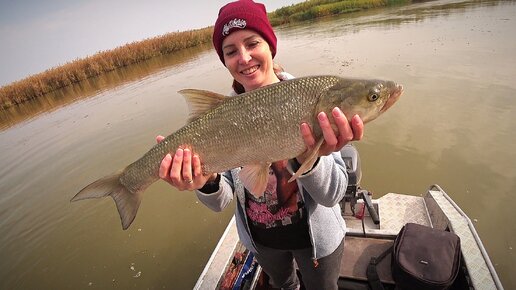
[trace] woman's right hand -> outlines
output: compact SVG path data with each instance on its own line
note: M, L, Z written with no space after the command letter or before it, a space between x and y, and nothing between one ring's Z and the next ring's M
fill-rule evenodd
M159 172L159 177L173 186L180 190L193 190L202 188L206 183L208 181L212 181L216 179L217 175L216 173L205 175L203 174L200 159L198 155L194 154L187 148L184 149L178 148L173 157L169 152L163 159L160 165ZM165 138L159 134L155 139L159 143Z

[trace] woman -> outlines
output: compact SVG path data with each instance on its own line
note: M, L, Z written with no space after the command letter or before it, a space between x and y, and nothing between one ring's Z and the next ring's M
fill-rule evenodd
M160 169L160 177L180 190L195 190L199 199L212 210L222 211L236 195L238 202L235 215L240 240L255 256L275 287L286 289L299 289L300 282L296 274L294 260L300 270L306 289L336 289L344 242L345 224L340 212L339 200L343 197L348 182L344 163L338 151L351 140L361 140L363 133L363 123L357 115L349 122L339 108L333 108L332 116L338 129L337 136L330 125L329 117L324 112L318 113L318 119L325 141L318 153L319 158L310 171L302 175L294 182L286 182L305 160L305 152L293 159L276 162L271 166L267 188L263 195L255 196L245 189L239 179L239 167L228 172L203 175L201 168L202 160L187 149L178 149L172 157L170 153L163 159ZM275 68L273 60L276 53L277 39L267 17L264 5L248 0L242 0L229 3L220 9L213 33L213 43L220 59L234 78L233 86L235 95L288 79L292 76ZM310 126L305 123L299 126L307 148L313 148L315 141ZM164 138L158 135L157 142Z

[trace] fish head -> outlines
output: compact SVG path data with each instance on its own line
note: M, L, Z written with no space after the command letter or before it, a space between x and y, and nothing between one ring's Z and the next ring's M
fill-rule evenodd
M392 81L376 80L371 80L349 79L341 78L321 96L318 106L319 111L329 112L335 107L339 107L349 120L355 115L359 115L364 123L374 120L380 115L391 107L399 98L403 91L403 86Z

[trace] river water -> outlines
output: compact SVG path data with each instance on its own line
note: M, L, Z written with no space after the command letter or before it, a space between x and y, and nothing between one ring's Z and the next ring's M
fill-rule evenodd
M124 167L147 151L154 143L156 134L169 134L183 125L187 115L185 102L177 91L184 88L198 88L221 92L229 92L230 77L210 47L202 47L180 55L163 57L88 81L9 111L0 111L0 289L191 289L232 214L233 206L222 213L215 213L202 206L191 192L179 192L158 181L147 190L137 217L130 229L123 231L113 202L109 199L84 201L71 204L69 199L89 182ZM516 200L516 156L514 148L516 141L516 81L516 1L434 1L344 15L278 29L279 49L276 60L294 75L336 74L344 76L386 78L402 83L406 90L399 102L384 115L367 126L364 139L356 144L360 151L363 171L362 185L374 192L376 197L392 192L420 195L433 183L441 185L473 221L506 289L516 289L516 280L512 270L515 261L516 231L516 213L512 207Z

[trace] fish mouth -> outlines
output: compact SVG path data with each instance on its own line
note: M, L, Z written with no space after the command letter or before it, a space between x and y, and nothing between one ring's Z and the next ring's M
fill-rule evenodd
M380 111L382 113L389 109L393 104L397 102L403 92L403 86L400 84L394 84L394 85L391 92L389 97L384 105Z

